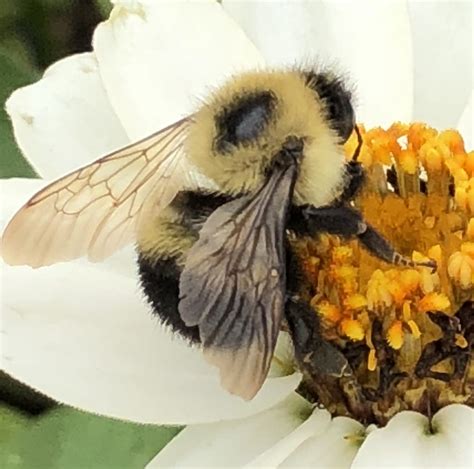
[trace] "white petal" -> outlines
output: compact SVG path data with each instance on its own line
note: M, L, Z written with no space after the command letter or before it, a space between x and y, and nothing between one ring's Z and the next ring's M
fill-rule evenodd
M224 7L239 22L270 64L274 65L315 64L335 65L336 70L343 72L355 86L358 105L357 119L369 125L391 124L394 120L410 120L412 108L412 57L409 21L405 2L393 1L367 0L355 2L340 2L331 0L317 1L310 0L289 2L244 2L236 0L223 0Z
M276 468L305 441L311 437L319 436L328 429L331 423L331 419L330 414L326 410L316 409L308 419L292 432L284 438L279 441L256 458L247 465L248 468L260 467L271 468Z
M35 270L24 267L10 267L3 264L1 268L2 330L2 366L8 373L62 402L97 413L140 422L179 424L208 422L249 416L275 405L289 395L297 386L301 377L297 374L269 379L255 399L249 402L228 394L220 387L217 370L205 362L200 351L189 347L179 340L172 340L152 316L138 292L136 280L85 264L71 262Z
M458 123L457 128L463 137L465 144L466 151L470 151L474 150L474 109L473 105L474 97L474 88L471 92L470 98L466 106Z
M324 431L324 433L316 435L308 439L299 446L279 467L310 467L314 469L344 469L350 467L355 455L359 449L358 438L364 431L364 427L356 421L346 417L337 417L331 421L330 425Z
M8 221L21 206L33 195L44 186L45 182L40 179L16 178L12 178L10 179L0 179L0 233L3 231Z
M56 63L46 71L43 78L38 82L15 91L6 103L6 109L12 120L16 139L21 149L40 175L47 179L53 179L128 143L128 139L120 123L112 110L98 72L97 62L93 54L87 53L69 57Z
M371 432L365 440L354 461L352 469L392 467L390 468L428 468L432 467L466 469L472 469L474 465L474 410L466 406L460 405L451 405L440 410L432 419L433 433L429 429L428 419L423 415L413 412L402 412L390 420L386 427Z
M291 432L301 424L308 413L310 406L302 397L294 394L280 404L271 409L248 418L232 422L225 422L213 424L189 426L174 438L149 464L148 468L191 467L201 467L205 468L218 467L241 467Z
M414 119L424 121L435 127L442 128L451 128L455 126L469 97L473 84L473 51L472 47L473 35L473 6L471 1L443 1L421 2L417 0L410 0L409 7L413 38L415 100L414 105Z
M110 19L97 28L94 37L94 49L99 60L101 74L111 101L130 137L134 139L144 136L192 112L202 97L233 73L262 65L263 61L259 53L234 21L223 10L215 0L193 1L142 1L116 0Z

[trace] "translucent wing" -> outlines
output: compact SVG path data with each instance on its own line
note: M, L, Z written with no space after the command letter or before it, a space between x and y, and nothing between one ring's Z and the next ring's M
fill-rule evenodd
M198 326L206 358L220 369L222 385L229 391L246 399L252 399L263 384L269 369L281 322L285 300L286 278L286 266L284 242L286 217L295 175L295 168L291 167L282 172L276 172L255 196L241 198L225 204L218 208L208 219L201 230L199 239L190 250L180 281L180 296L179 311L187 326Z
M141 214L153 203L156 210L168 205L179 190L190 171L189 165L183 155L183 142L190 121L188 117L140 141L106 156L53 182L35 195L20 209L7 226L2 238L2 256L7 263L14 265L24 264L37 267L73 259L86 255L93 261L100 261L135 239L135 233Z

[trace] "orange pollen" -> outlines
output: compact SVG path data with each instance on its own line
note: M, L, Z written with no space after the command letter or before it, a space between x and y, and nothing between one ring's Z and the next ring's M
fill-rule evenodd
M449 298L445 294L433 292L426 295L418 302L417 307L418 311L424 313L428 311L434 311L432 310L447 312L451 306Z
M340 324L340 328L342 333L349 338L354 341L358 341L363 339L365 334L364 335L364 330L362 324L358 320L354 319L343 319Z
M368 129L358 124L363 142L358 161L362 163L366 174L366 183L351 205L361 213L366 222L376 230L401 254L417 263L436 262L437 270L425 266L405 267L384 262L367 251L356 238L349 240L325 234L310 240L300 240L303 265L309 285L305 291L321 320L322 336L345 355L359 384L371 393L378 386L387 385L394 393L391 412L416 407L404 403L406 398L414 399L435 385L424 381L424 376L433 381L456 371L455 381L462 395L455 402L465 402L474 392L474 387L461 387L468 382L474 382L474 367L469 365L469 373L462 376L456 369L459 363L466 363L467 352L472 346L472 334L465 324L474 300L474 151L466 152L464 141L457 131L450 129L439 132L423 123L395 123L386 129L379 127ZM347 160L351 159L357 146L357 136L353 133L344 147ZM457 362L447 354L451 349L464 354ZM443 360L439 363L432 359L437 349L443 351ZM452 394L443 388L438 394L448 401ZM375 412L384 410L388 400L370 409ZM426 388L411 392L418 385ZM391 381L391 373L398 378Z
M393 349L398 350L402 347L404 340L404 336L403 325L401 321L397 320L392 323L392 324L388 329L386 337L389 344Z

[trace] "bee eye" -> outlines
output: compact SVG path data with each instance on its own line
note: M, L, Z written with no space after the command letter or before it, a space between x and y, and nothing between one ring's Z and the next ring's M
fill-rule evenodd
M332 126L337 132L343 142L347 141L354 128L355 122L355 115L349 98L346 93L343 93L342 90L335 90L334 94L329 95L326 99L326 109Z
M265 91L240 97L237 101L233 103L220 114L216 118L217 135L215 144L218 151L225 152L229 152L237 145L251 141L257 138L263 130L270 119L276 102L276 97L270 92Z
M353 130L355 125L355 116L351 101L351 96L348 90L344 86L341 80L336 78L330 77L324 74L316 74L311 72L306 75L307 85L315 91L323 102L325 107L327 117L331 123L331 127L338 133L342 143L346 142Z

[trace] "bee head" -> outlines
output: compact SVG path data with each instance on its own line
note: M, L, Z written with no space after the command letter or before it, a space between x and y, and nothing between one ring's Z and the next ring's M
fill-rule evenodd
M355 115L352 103L352 97L350 92L340 77L336 76L329 72L317 73L313 71L303 73L306 79L307 84L316 94L322 103L325 115L328 121L339 137L341 143L345 143L350 136L355 126Z
M223 193L234 195L252 192L262 185L275 164L281 164L283 159L297 157L298 175L293 196L296 203L310 203L317 206L329 203L335 198L344 180L344 161L341 143L348 130L342 126L353 119L353 111L348 119L346 104L335 100L330 103L323 93L310 86L315 81L302 72L296 71L280 72L248 73L235 78L216 92L195 114L185 143L188 156L201 172L214 181ZM329 118L328 112L333 112L334 116Z

